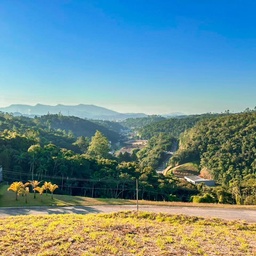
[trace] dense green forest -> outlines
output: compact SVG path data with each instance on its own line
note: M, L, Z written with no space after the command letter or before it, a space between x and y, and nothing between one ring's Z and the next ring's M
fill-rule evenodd
M158 133L160 134L154 136L150 139L149 139L146 147L137 152L137 157L141 166L145 166L143 167L149 166L155 169L160 165L163 160L165 156L165 152L173 150L178 140L171 135L167 133Z
M46 115L39 117L35 118L35 122L42 125L46 126L50 129L58 130L62 130L65 133L70 133L71 137L72 135L76 137L81 136L89 137L93 136L96 130L98 130L104 134L112 143L116 143L121 140L119 132L114 130L115 126L114 127L114 122L108 122L107 121L100 123L98 123L84 119L72 116L54 115ZM112 123L112 127L110 124Z
M134 151L131 155L127 153L116 156L113 152L120 147L125 138L119 133L128 128L121 123L98 121L91 121L74 117L70 117L59 115L47 115L33 118L15 117L10 114L0 113L0 164L3 168L4 180L8 182L32 180L48 180L59 185L59 193L97 197L135 198L135 179L139 181L139 195L140 199L159 200L170 200L248 204L255 204L256 180L256 111L247 111L239 114L208 114L166 119L162 119L157 116L133 120L129 120L129 128L140 129L141 137L148 139L146 147ZM203 172L213 177L219 186L212 188L201 185L196 186L179 179L171 173L165 175L156 173L156 169L163 161L166 152L176 150L179 143L179 148L172 158L170 163L173 167L184 163L195 162ZM136 127L132 122L138 123Z
M202 120L189 130L185 131L181 136L179 149L170 161L173 166L189 162L194 162L199 164L201 170L206 171L221 185L223 190L228 191L234 195L236 203L256 203L256 111L245 111L247 112L236 114L231 114Z
M121 122L122 126L131 129L140 129L145 126L165 120L167 119L161 116L155 115L150 115L146 117L136 118L129 118Z
M148 139L160 133L163 133L171 135L176 138L179 139L180 134L186 130L193 127L197 122L203 119L211 117L216 116L216 114L205 114L203 115L193 115L189 116L172 118L168 119L164 119L160 121L156 122L153 122L147 125L143 126L141 126L138 130L139 136L144 139Z

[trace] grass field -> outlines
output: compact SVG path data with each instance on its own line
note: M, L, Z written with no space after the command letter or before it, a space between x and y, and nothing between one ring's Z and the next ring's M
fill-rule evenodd
M88 197L76 196L63 195L53 194L53 199L52 201L50 193L41 195L36 192L36 200L33 193L29 193L27 197L27 204L24 196L19 196L17 202L15 198L15 193L11 191L7 191L8 186L3 184L0 188L0 207L21 207L26 206L24 207L35 206L71 206L80 205L87 206L92 205L115 204L133 204L135 203L129 200L115 199L96 199Z
M78 196L60 195L54 193L53 200L52 200L50 195L43 194L41 197L37 192L35 200L33 197L33 193L28 194L27 203L25 203L25 198L21 196L18 197L18 201L15 200L15 193L11 191L7 191L8 185L0 185L0 207L19 207L42 206L55 206L59 207L66 206L82 206L105 205L133 205L138 202L135 200L131 200L107 198L94 198ZM155 201L139 200L139 205L153 205L166 206L199 207L226 208L245 209L249 209L256 210L256 205L232 205L200 203L200 204L195 203L173 202Z
M202 218L160 214L127 212L110 214L68 215L34 216L21 216L4 218L0 218L0 255L6 256L13 255L36 255L40 256L79 255L85 256L94 255L167 255L244 255L256 255L256 224L249 224L238 222L229 222L221 221L216 219L208 220Z

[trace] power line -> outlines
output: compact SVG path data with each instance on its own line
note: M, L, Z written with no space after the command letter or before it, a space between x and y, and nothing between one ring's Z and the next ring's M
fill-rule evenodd
M105 178L99 178L89 179L79 178L69 177L65 175L65 177L63 176L53 176L40 174L36 174L34 175L43 178L62 180L70 181L74 181L93 182L99 182L124 183L134 183L136 182L134 178L134 180L126 179ZM31 174L27 173L20 172L7 170L3 170L3 174L13 174L25 176L31 176Z

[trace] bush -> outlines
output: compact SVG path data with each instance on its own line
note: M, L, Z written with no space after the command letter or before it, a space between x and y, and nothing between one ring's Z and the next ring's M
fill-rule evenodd
M216 200L211 194L207 193L202 196L194 196L190 197L192 198L192 202L195 203L216 203Z

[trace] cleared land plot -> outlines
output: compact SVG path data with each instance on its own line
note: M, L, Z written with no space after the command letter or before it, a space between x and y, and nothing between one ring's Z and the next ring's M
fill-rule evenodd
M169 173L173 173L176 177L181 178L183 178L185 176L195 175L199 175L200 172L197 165L193 163L187 163L171 168L166 168L166 170L164 172L165 175Z
M142 212L138 214L134 212L120 212L111 214L67 215L35 216L22 216L3 218L0 219L0 255L37 255L41 256L52 255L150 255L256 255L256 224L248 224L240 222L228 222L217 219L205 219L196 217L192 217Z

